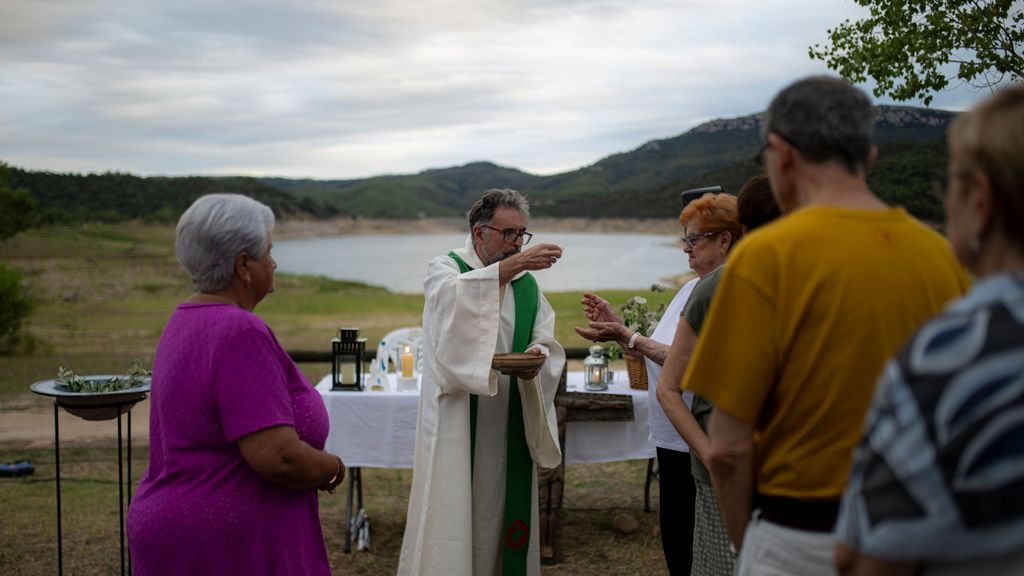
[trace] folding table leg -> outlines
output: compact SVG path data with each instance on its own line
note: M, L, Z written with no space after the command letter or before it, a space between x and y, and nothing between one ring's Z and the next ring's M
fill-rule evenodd
M353 505L354 492L357 484L358 484L359 497L358 504L361 510L362 506L361 468L357 467L348 468L348 481L346 505L346 509L344 523L344 539L343 552L347 554L351 552L352 535L352 519L354 514Z
M644 511L648 513L651 512L650 501L650 490L653 479L658 477L658 471L654 469L655 462L655 458L649 458L647 465L644 493Z
M356 477L357 485L356 490L357 488L356 500L358 508L356 512L361 512L364 510L363 499L362 483L361 476L361 468L357 468L355 473Z

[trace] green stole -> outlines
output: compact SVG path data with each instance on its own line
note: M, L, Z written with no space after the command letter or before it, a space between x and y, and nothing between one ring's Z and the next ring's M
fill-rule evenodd
M532 489L534 465L526 442L521 400L516 377L509 377L510 382L507 421L505 504L502 537L503 546L502 559L502 573L506 576L526 575L532 510ZM515 304L515 321L512 352L524 352L531 339L534 322L538 308L538 286L531 274L527 273L512 282ZM474 468L478 395L470 394L470 440L471 474ZM458 264L461 274L473 270L453 252L448 255Z

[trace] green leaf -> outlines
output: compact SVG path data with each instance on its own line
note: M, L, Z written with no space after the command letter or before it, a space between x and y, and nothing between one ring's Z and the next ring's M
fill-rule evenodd
M854 83L864 82L869 77L876 81L874 93L877 97L888 96L896 100L922 99L926 105L930 104L933 94L946 88L954 78L979 88L990 88L1006 80L1018 81L1024 78L1024 7L1012 0L970 1L966 0L855 0L869 9L869 17L853 22L846 20L836 28L827 30L830 45L823 47L817 44L809 48L809 55L826 63L828 67Z

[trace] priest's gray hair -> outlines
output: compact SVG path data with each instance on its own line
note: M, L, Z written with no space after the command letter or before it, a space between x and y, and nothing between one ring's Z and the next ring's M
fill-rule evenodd
M527 200L520 192L510 189L489 189L483 195L471 208L468 213L468 218L470 229L479 224L488 224L492 219L497 208L502 207L508 207L518 209L526 221L529 217L529 205Z
M197 289L203 292L215 292L230 288L235 272L235 263L237 255L244 252L257 261L265 254L269 235L274 226L275 218L272 210L262 203L240 194L210 194L198 198L182 215L177 223L175 251L178 261L190 276Z

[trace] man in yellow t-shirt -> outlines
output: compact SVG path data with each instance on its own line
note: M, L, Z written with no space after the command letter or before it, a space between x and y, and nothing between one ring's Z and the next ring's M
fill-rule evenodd
M716 406L709 424L711 474L729 537L740 550L739 575L764 566L785 574L827 574L832 572L832 526L876 379L886 359L899 348L912 331L966 289L966 278L943 238L901 210L884 205L868 188L864 174L874 155L874 116L867 95L838 78L812 77L794 83L776 96L765 115L763 156L774 193L787 216L751 234L731 256L682 386L712 400Z

